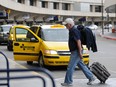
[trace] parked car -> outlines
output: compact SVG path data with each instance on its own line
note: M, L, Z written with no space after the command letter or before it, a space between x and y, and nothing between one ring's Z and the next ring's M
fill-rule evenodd
M112 29L113 25L112 27L112 24L106 24L104 27L104 29Z
M95 30L98 29L98 26L93 24L87 27L91 29L91 30Z
M9 31L12 26L13 25L1 25L0 28L0 44L3 43L7 43L8 39L8 35Z

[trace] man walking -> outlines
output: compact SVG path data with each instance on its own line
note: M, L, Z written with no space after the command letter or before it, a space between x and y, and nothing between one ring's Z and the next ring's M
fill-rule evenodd
M76 65L78 65L78 67L82 70L85 75L89 80L90 81L86 84L91 85L95 79L94 78L92 73L83 62L82 59L83 58L82 55L82 47L80 39L81 36L79 30L78 31L77 27L74 26L75 24L73 20L74 19L68 18L63 22L63 23L69 31L69 42L68 40L69 48L71 53L70 60L68 65L66 74L65 78L64 83L61 83L62 86L71 86L73 82L72 75L73 77L73 73L75 69Z

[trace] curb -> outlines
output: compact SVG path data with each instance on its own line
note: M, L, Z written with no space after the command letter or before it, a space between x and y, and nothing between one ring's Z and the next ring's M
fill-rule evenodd
M104 38L112 40L116 40L116 38L114 37L109 36L105 36L100 33L99 35Z

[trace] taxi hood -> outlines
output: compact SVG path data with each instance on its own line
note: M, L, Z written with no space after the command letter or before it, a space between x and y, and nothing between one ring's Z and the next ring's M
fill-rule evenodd
M44 41L45 45L49 48L47 49L60 50L65 50L65 51L69 50L68 46L68 42L52 42Z

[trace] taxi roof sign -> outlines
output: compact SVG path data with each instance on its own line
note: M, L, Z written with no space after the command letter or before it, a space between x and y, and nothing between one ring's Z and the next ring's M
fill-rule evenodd
M57 25L52 25L51 28L65 28L65 26L64 25L56 24Z

